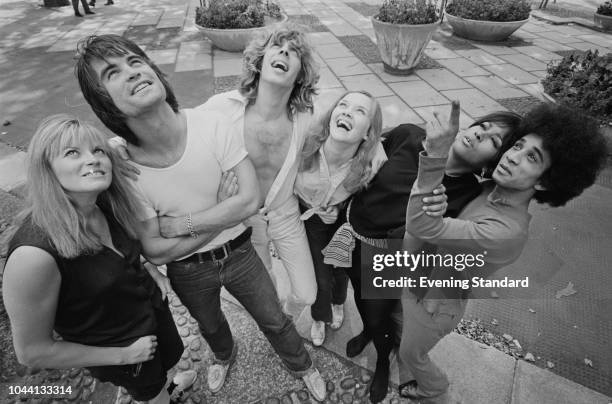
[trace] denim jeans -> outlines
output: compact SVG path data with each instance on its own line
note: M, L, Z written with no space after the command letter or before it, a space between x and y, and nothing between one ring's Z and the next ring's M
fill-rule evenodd
M226 362L230 359L234 343L229 326L220 306L220 292L222 285L238 300L254 319L285 365L294 376L301 377L311 368L312 362L292 321L283 313L273 285L268 273L249 240L239 247L230 252L228 257L220 260L203 262L174 262L167 264L167 272L173 288L190 313L198 322L202 334L219 362Z
M315 302L311 305L311 316L316 321L332 322L332 317L331 304L344 304L347 294L348 281L349 279L344 268L336 268L323 262L323 255L321 250L325 248L342 222L342 219L337 220L336 223L326 224L316 214L304 221L306 232L314 266L315 274L317 285L317 293ZM306 208L300 206L303 212Z

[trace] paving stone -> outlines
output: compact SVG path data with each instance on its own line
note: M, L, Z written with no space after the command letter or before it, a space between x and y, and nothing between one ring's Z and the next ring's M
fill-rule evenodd
M489 96L494 99L511 98L526 96L527 94L517 88L513 85L495 76L479 76L475 77L469 77L465 79L474 86Z
M372 5L366 4L362 2L347 2L346 5L352 8L356 11L365 16L372 16L378 13L380 7L377 5Z
M338 43L340 42L336 36L329 32L317 32L315 33L310 33L306 34L309 41L313 46Z
M319 72L320 76L318 84L318 87L322 89L338 88L342 88L343 86L341 82L338 79L328 67L322 67Z
M153 25L157 25L163 13L163 10L148 9L141 12L137 16L132 22L131 26Z
M352 91L364 90L376 97L392 96L394 94L389 87L374 74L368 74L362 75L341 77L340 80L347 90Z
M468 113L472 117L477 118L495 111L506 110L503 106L479 90L473 89L466 89L462 90L452 90L442 91L442 94L451 100L460 100L461 104L461 109Z
M524 46L520 47L515 47L516 50L535 59L545 62L547 62L560 59L558 52L551 52L537 46Z
M599 54L605 54L609 52L609 48L602 47L589 42L580 42L576 43L571 43L570 46L575 49L583 51L595 50L599 50Z
M577 35L583 35L585 32L574 30L578 33L573 34L568 30L564 30L564 33L557 30L552 31L542 32L537 34L537 36L557 42L562 44L566 44L574 42L579 42L583 40L577 37Z
M156 49L154 50L150 50L146 53L152 61L157 65L166 64L175 64L177 55L177 49Z
M507 109L523 115L541 102L541 100L533 96L524 97L501 99L497 101Z
M355 57L350 57L344 58L331 59L327 61L328 65L337 77L345 76L349 76L361 74L367 74L371 73L370 69L363 63Z
M243 67L241 59L218 59L214 58L213 61L213 69L214 77L220 77L229 76L242 75Z
M499 57L507 62L511 63L520 68L526 71L541 70L546 68L546 64L531 57L525 54L519 53L521 54L505 55L500 55Z
M329 30L320 21L316 16L312 15L305 15L289 15L289 22L297 24L305 28L305 32L326 32Z
M545 26L533 23L534 22L530 21L522 26L521 29L527 31L527 32L536 33L550 31L552 30L552 26L548 26L548 25Z
M345 21L336 17L332 18L320 18L323 25L325 25L330 32L337 36L343 36L360 35L361 32Z
M586 35L581 35L576 38L581 40L595 44L602 47L612 48L612 35L600 34L590 34Z
M533 39L532 42L533 44L542 48L546 50L552 51L567 50L572 49L572 48L566 45L561 44L555 41L550 40L545 38L540 38L538 39Z
M318 45L315 48L316 52L325 60L329 59L345 57L351 57L356 56L348 48L341 43L332 43L334 44Z
M212 68L211 44L207 41L199 41L195 42L184 42L180 45L177 57L175 71L179 72L210 69Z
M460 78L446 69L424 69L422 70L417 70L415 74L424 80L437 90L447 90L452 89L471 88L470 84Z
M446 104L450 101L443 96L427 83L423 81L411 81L409 82L405 82L389 83L389 85L399 97L403 100L411 107L415 107Z
M496 56L500 55L504 55L517 53L517 51L508 46L502 45L493 45L482 43L474 42L474 46Z
M424 52L426 55L433 59L447 59L458 58L459 56L458 54L444 46L444 45L436 41L431 40Z
M465 58L470 61L480 66L485 65L504 63L504 61L498 57L494 56L491 54L481 49L474 49L470 50L459 50L455 51L458 56Z
M539 78L511 64L506 63L498 65L484 66L485 69L494 74L498 76L512 84L522 84L535 83L539 82Z
M381 63L381 57L377 46L375 42L365 35L359 35L357 36L349 36L339 37L343 44L356 56L363 62L367 64L374 63Z
M487 74L486 71L479 67L479 66L464 58L458 58L454 59L441 59L437 61L439 63L456 74L461 77L473 76L478 75L483 75Z

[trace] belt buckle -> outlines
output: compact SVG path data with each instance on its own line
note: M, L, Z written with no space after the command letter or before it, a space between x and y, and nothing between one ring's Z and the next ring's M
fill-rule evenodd
M214 249L210 251L212 259L212 261L216 263L217 262L222 261L228 258L229 254L229 249L225 243L222 247L224 256L220 258L217 258L215 254L215 250Z

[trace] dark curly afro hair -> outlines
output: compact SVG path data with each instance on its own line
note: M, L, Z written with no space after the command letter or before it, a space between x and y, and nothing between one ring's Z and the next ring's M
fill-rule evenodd
M558 105L540 104L527 113L523 119L520 131L523 135L536 134L542 138L544 147L551 156L551 167L542 175L541 184L547 189L543 191L537 191L534 197L539 203L546 203L553 207L562 206L581 193L595 182L598 173L603 167L606 161L607 153L606 142L595 121L587 116L576 111Z

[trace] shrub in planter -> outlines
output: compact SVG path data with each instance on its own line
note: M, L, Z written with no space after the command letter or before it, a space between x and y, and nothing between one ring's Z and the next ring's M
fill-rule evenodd
M471 20L504 22L513 21L521 21L529 18L531 8L530 3L526 0L455 0L446 7L447 12L455 16Z
M264 17L267 15L278 19L281 15L279 6L275 3L259 0L209 0L204 5L201 1L201 6L196 9L196 24L204 27L220 29L229 29L252 28L260 27L264 26L265 21Z
M423 51L429 42L433 33L439 26L440 13L433 0L385 0L379 9L379 13L371 18L377 41L377 45L379 50L385 71L392 74L404 75L411 74L421 57Z
M598 24L602 26L606 30L612 30L612 1L609 0L599 6L594 16L594 21Z
M609 0L599 6L596 12L598 14L608 16L612 16L612 1Z
M446 12L447 20L452 27L456 35L471 39L486 41L500 41L505 39L524 24L529 17L531 9L530 4L528 0L453 0L453 2L446 7Z
M589 51L582 55L571 55L564 57L559 63L548 65L547 76L543 79L542 84L546 93L558 102L577 108L602 121L612 122L612 52L605 55L599 55L597 51Z
M406 24L413 25L433 23L439 21L439 14L435 4L424 0L418 1L385 0L381 6L376 17L379 21L395 24Z
M196 27L202 31L216 46L222 49L235 52L244 50L249 41L256 35L257 31L264 30L266 24L285 18L282 14L278 5L268 0L204 0L200 0L200 6L196 10Z

